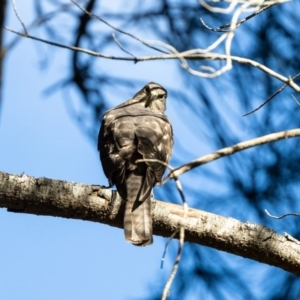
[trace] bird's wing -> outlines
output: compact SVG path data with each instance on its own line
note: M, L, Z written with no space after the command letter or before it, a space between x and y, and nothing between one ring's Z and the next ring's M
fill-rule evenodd
M168 162L172 153L173 143L173 138L172 127L170 122L167 117L162 115L153 113L151 115L150 113L146 116L141 116L137 117L136 127L135 131L135 135L138 140L137 151L142 155L144 159L156 159L168 164ZM153 173L155 177L155 182L160 182L166 167L162 164L158 162L146 162L149 172L149 177Z
M132 122L132 118L119 117L117 113L113 110L111 110L104 115L98 139L98 149L100 152L100 157L105 175L109 180L110 184L115 184L124 182L126 170L126 161L131 157L134 150L134 125Z

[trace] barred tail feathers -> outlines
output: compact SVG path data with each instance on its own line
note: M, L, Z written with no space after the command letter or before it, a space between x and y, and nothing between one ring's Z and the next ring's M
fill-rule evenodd
M147 179L145 182L145 176L140 175L132 173L126 178L127 194L126 205L125 207L124 224L125 239L129 242L135 245L140 246L145 246L150 244L153 242L152 233L152 227L151 204L151 194L152 186L148 187L149 192L148 195L143 194L142 190L145 191L146 187L143 185L147 184ZM140 197L143 197L143 200L141 201Z

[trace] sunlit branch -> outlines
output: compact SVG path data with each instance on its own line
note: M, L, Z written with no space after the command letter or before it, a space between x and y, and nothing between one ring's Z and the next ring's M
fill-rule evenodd
M284 218L288 216L293 216L300 217L300 213L287 213L283 215L279 216L275 216L270 214L266 208L265 210L266 214L270 217L276 219L280 219Z
M272 5L288 2L291 0L276 0L272 1L264 0L259 1L255 0L246 0L248 1L240 0L233 0L225 1L230 3L230 5L226 8L216 6L212 6L208 4L205 0L199 0L199 3L205 8L210 11L214 13L227 14L231 13L236 7L238 5L247 3L248 5L254 7L251 9L258 9L259 11L261 6L274 6ZM224 1L216 0L210 2L219 3L224 3ZM263 9L264 10L267 8Z
M230 5L226 8L222 8L210 6L205 0L199 0L199 3L208 10L215 13L221 13L226 14L231 13L238 4L238 3L240 1L236 0L231 1Z
M291 129L293 130L283 131L267 135L247 141L236 144L232 146L221 149L215 152L201 157L191 162L181 166L175 169L169 173L166 180L172 178L176 178L180 176L184 173L192 169L200 166L207 163L225 156L231 155L243 150L268 143L278 141L284 139L296 137L300 137L300 129Z
M243 19L237 22L234 29L236 29L241 25L247 21L251 19L261 13L278 3L273 3L271 4L260 8L250 15ZM207 25L201 17L200 20L204 27L212 31L217 32L228 32L229 29L232 25L232 23L222 25L215 29ZM202 2L204 2L203 0ZM231 4L233 4L232 2Z

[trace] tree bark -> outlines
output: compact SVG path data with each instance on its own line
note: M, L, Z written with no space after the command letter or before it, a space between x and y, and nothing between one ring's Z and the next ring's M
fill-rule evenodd
M169 237L181 224L185 224L185 241L207 246L278 267L296 275L300 275L300 244L297 240L282 236L269 228L248 222L244 223L232 218L227 218L195 209L189 209L187 217L184 221L183 207L177 205L156 200L152 200L153 231L155 235ZM87 185L44 178L36 178L25 175L14 175L0 172L0 207L5 208L10 212L27 213L77 219L102 223L123 229L124 203L116 192L97 185Z

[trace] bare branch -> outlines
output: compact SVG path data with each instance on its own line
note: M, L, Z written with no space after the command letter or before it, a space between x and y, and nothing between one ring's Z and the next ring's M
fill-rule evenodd
M165 162L158 159L138 159L134 162L137 163L148 162L157 163L161 164L167 168L172 171L173 169L174 171L174 168L170 166L170 165Z
M101 22L105 24L111 28L117 31L134 39L146 46L150 48L159 52L167 54L168 53L158 48L154 47L150 45L146 42L144 40L140 39L133 35L118 28L112 25L100 17L86 10L77 3L76 1L72 0L71 1L71 2L84 12L91 17L98 19Z
M59 14L63 13L68 10L71 4L62 4L64 5L60 6L56 9L46 13L44 15L40 16L32 22L26 26L28 32L33 29L37 27L41 26L58 15ZM18 36L17 36L11 41L6 45L6 49L9 50L16 46L16 45L20 40L21 37L25 37L20 35Z
M275 5L275 3L272 4L267 6L265 6L259 9L252 14L241 20L237 22L234 29L236 29L241 25L252 18ZM210 27L206 24L202 18L200 18L201 23L208 29L215 32L228 32L228 29L225 30L225 28L229 28L231 26L231 22L230 24L226 24L219 27L215 29Z
M288 2L291 0L276 0L272 1L264 0L259 1L253 0L245 0L247 1L241 0L229 0L230 5L226 8L214 6L209 5L205 0L199 0L200 4L208 10L214 13L218 13L227 14L231 13L239 4L243 4L247 3L248 5L254 7L250 10L259 10L261 6L274 6L272 5ZM223 1L218 0L214 0L210 2L214 2L216 3L221 2L225 2Z
M265 105L281 92L284 88L286 88L288 84L286 83L265 101L263 103L253 110L243 115L243 116L247 116L257 111ZM293 77L292 80L294 80L298 77L300 76L300 73L299 73ZM293 95L292 96L296 102L297 103L298 103L296 99Z
M86 49L81 48L62 44L48 40L29 35L30 34L27 35L23 34L5 26L3 28L7 30L20 36L22 36L28 38L54 46L74 51L80 52L97 57L105 58L108 59L125 60L132 61L133 59L134 58L122 57L118 57L107 55L102 54L97 52Z
M215 53L211 53L203 54L201 49L195 49L179 53L171 54L167 54L159 56L146 56L131 58L133 57L122 57L107 55L93 51L77 47L69 46L47 40L36 37L30 35L26 35L4 26L4 29L21 36L45 43L51 45L71 50L80 52L97 57L108 59L117 60L138 62L142 61L161 60L169 59L192 60L227 60L229 56L220 54ZM291 78L282 76L274 71L263 65L255 61L245 58L233 56L230 56L231 60L242 64L246 64L257 68L261 70L267 74L285 83L295 90L295 91L300 93L300 88ZM185 65L184 68L192 74L198 76L202 75L207 78L211 78L215 77L215 74L209 74L203 73L190 69L188 65ZM159 43L158 41L155 42Z
M128 54L134 58L135 58L135 56L124 48L121 44L116 37L116 36L113 32L112 35L114 40L121 50Z
M233 11L236 6L238 5L238 1L231 1L230 5L226 8L220 8L211 6L208 4L207 4L205 0L199 0L200 4L208 10L215 13L220 13L227 14Z
M270 217L276 219L280 219L284 218L288 216L295 216L300 217L300 213L289 213L282 215L278 217L278 216L271 215L268 211L269 210L265 209L266 214Z
M245 64L259 69L269 75L279 80L288 85L296 91L300 93L300 88L291 78L283 76L280 74L262 64L250 59L236 56L231 56L232 60L241 64ZM187 51L180 53L179 57L183 57L188 60L198 60L202 59L213 60L224 60L226 59L226 55L224 55L216 53L198 54L197 52L198 48L193 50ZM166 56L165 55L163 59L171 59L170 55Z
M177 234L178 234L179 231L177 230L175 231L174 231L172 235L169 238L165 246L163 254L161 260L161 269L163 269L164 263L164 261L168 247L170 243L175 236Z
M237 28L244 23L249 20L258 15L266 10L270 8L276 4L278 3L272 3L272 4L265 6L259 9L252 14L241 20L236 23L236 28ZM229 28L231 24L226 24L224 25L219 27L214 31L221 31L225 28Z
M211 247L255 260L281 268L296 275L300 276L300 245L291 241L271 230L265 227L250 223L243 223L231 218L227 218L195 209L188 209L187 217L184 222L184 211L182 206L153 200L151 204L154 228L154 234L167 237L184 223L185 227L185 241ZM5 173L0 173L0 207L6 208L11 212L26 213L78 219L102 223L119 228L123 227L124 206L115 192L93 185L86 185L44 178L35 178L24 175L12 175Z
M296 98L293 94L291 95L294 100L297 104L299 107L300 105L299 100L298 102Z
M221 149L215 152L201 157L191 162L181 166L175 169L169 173L166 180L172 178L176 178L180 176L184 173L194 168L202 165L225 156L231 155L238 152L252 147L261 145L272 142L278 141L282 139L292 138L300 136L300 129L292 129L294 130L283 131L267 135L236 144L232 146Z
M17 8L15 2L15 0L12 0L12 1L14 12L17 18L21 24L23 28L24 32L25 35L29 34L28 33L26 28L18 13Z
M204 0L200 0L200 4L210 11L214 13L220 13L227 14L235 10L232 16L230 23L222 26L216 29L214 29L205 24L205 23L201 17L200 20L203 25L210 30L217 32L223 32L225 35L226 33L225 44L226 64L218 70L215 70L207 75L205 75L206 73L196 71L192 69L188 69L189 72L196 76L206 77L210 78L219 76L231 69L232 67L231 51L232 43L235 34L235 30L243 23L274 5L280 2L284 2L287 0L271 2L267 1L240 1L236 0L230 1L231 3L228 8L224 8L214 7L207 4ZM241 14L250 11L250 12L254 11L254 13L240 21L238 21ZM261 8L264 4L266 7ZM224 28L228 28L227 30L223 30ZM218 0L214 2L219 2Z

